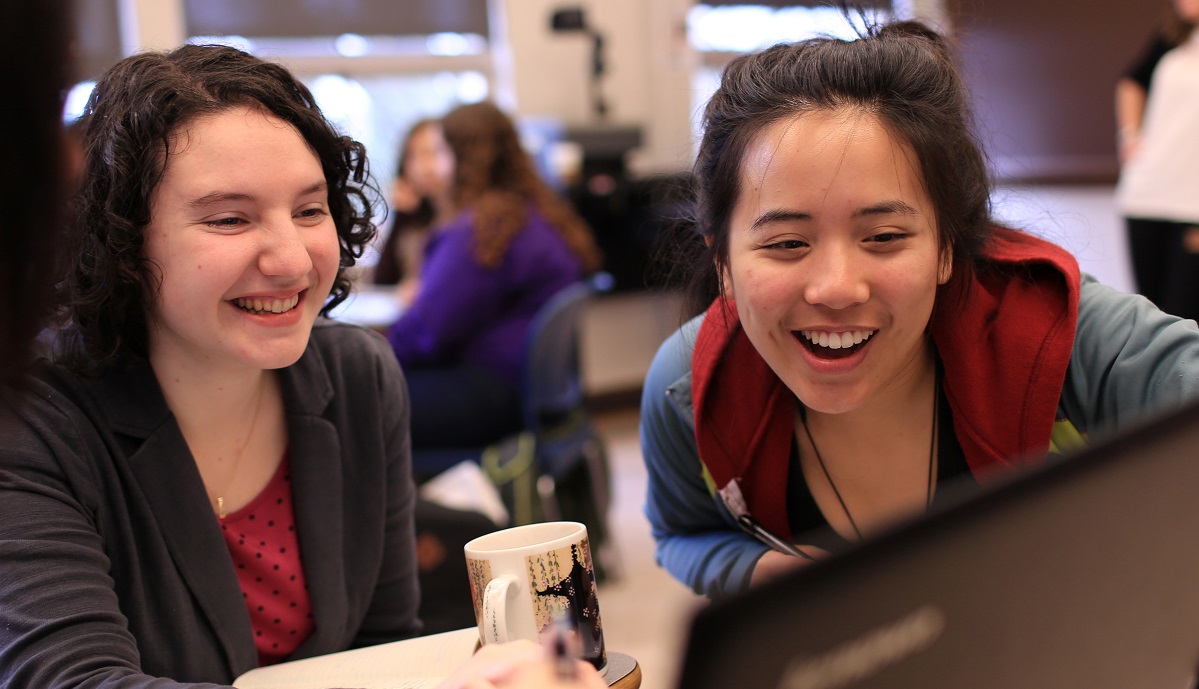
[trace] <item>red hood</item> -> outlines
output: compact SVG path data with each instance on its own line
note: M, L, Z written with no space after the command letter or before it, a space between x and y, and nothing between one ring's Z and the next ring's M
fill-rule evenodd
M1078 264L1065 249L1023 233L996 227L984 264L973 274L958 269L949 283L941 288L930 329L945 372L943 388L953 411L955 431L968 463L976 477L1025 457L1042 455L1047 451L1075 335L1080 279ZM734 302L718 298L710 307L699 332L692 362L692 385L697 443L700 457L719 490L737 477L750 512L770 531L790 537L786 508L786 489L793 430L794 397L763 360L742 330Z

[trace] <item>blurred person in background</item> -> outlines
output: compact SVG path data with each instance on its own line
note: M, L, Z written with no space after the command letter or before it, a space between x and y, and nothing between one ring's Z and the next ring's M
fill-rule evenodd
M454 206L450 194L454 163L452 154L444 138L440 121L435 118L417 121L410 129L402 144L395 177L390 190L391 218L390 229L374 269L372 281L380 285L397 285L397 298L404 305L409 304L418 289L421 267L425 246L434 226L448 222L454 214Z
M1186 318L1199 318L1199 164L1199 69L1199 43L1194 38L1194 27L1199 18L1199 0L1172 0L1166 24L1151 40L1123 78L1116 83L1115 98L1119 155L1122 167L1116 193L1117 205L1125 219L1136 289L1164 311Z
M442 120L442 128L453 159L453 182L450 196L457 215L434 229L425 249L419 289L403 315L389 328L388 337L405 372L412 401L412 444L414 449L485 446L521 429L520 387L528 329L535 314L555 293L600 268L600 255L589 228L565 200L543 181L521 143L512 119L492 103L479 103L457 107Z

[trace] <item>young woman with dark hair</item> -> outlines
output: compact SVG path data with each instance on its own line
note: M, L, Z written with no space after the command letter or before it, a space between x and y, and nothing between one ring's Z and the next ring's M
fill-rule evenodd
M812 39L733 60L705 111L704 134L694 171L698 196L697 225L708 251L697 263L697 294L715 288L720 296L662 345L645 382L640 437L649 475L647 508L661 565L699 593L721 597L807 562L743 533L737 522L747 518L814 558L929 509L949 480L974 481L1183 401L1199 394L1199 334L1194 323L1167 316L1140 297L1118 293L1081 274L1072 255L1041 239L991 223L986 162L969 128L966 93L945 41L921 23L899 22L871 29L858 40Z
M406 306L419 289L420 268L426 243L435 226L451 219L454 214L454 205L451 196L452 190L453 156L444 138L440 121L436 119L425 119L414 123L404 138L390 195L390 230L371 276L374 284L397 285L397 299Z

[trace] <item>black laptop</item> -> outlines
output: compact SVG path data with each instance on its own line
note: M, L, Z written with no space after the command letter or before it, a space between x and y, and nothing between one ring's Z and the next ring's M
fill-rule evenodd
M703 609L693 621L680 675L680 689L1191 689L1199 666L1199 406L1188 406L1098 443L1081 453L1051 462L795 574Z

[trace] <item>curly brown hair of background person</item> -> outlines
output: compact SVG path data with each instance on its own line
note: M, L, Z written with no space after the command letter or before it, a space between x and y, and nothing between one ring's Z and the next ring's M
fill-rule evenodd
M447 114L442 121L445 138L455 156L455 202L458 208L473 211L475 228L474 251L476 260L485 267L498 267L506 254L513 238L524 226L529 206L536 207L557 231L574 254L582 260L585 271L590 274L600 268L602 257L589 228L565 199L561 198L539 175L530 157L521 145L520 138L511 118L492 103L484 102L459 107Z

